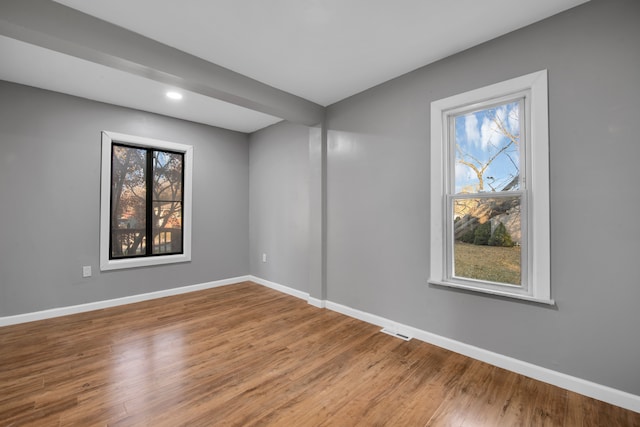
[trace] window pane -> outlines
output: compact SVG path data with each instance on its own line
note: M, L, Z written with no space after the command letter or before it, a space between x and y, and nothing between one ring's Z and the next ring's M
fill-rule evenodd
M112 148L111 207L111 258L127 257L145 254L146 232L145 208L146 204L146 150L137 148L122 146L114 144Z
M171 253L182 253L182 202L153 202L154 219L153 230L153 243L152 254Z
M520 100L469 113L460 115L454 117L455 155L454 181L456 194L516 190L520 189L520 165L519 150L521 129L520 120Z
M183 154L159 151L153 151L153 243L152 254L171 253L182 253L182 214Z
M454 234L452 276L456 277L515 285L521 285L521 245L522 241L521 212L521 196L510 196L508 197L469 198L455 198L451 199L453 215L453 236Z
M153 201L182 201L183 167L183 154L158 151L153 151L153 180L154 184L153 193Z

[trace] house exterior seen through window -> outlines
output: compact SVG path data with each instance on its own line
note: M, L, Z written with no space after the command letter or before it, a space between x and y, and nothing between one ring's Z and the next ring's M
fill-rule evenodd
M548 155L548 131L546 70L433 102L431 118L432 133L431 148L432 161L431 230L431 283L548 303L552 303L550 296L549 262Z
M190 221L192 148L185 145L107 132L103 132L101 243L101 269L125 268L185 261L190 260Z
M476 108L472 111L449 115L449 149L453 151L449 157L449 167L453 174L449 181L447 215L451 238L451 277L492 282L517 286L526 286L522 257L527 255L522 250L523 237L527 235L521 231L526 224L526 212L522 215L521 210L526 194L522 180L525 173L520 161L524 156L526 142L520 121L524 108L524 97L493 106Z

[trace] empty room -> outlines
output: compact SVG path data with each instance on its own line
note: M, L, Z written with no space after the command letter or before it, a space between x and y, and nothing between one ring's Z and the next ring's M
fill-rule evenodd
M640 2L636 0L412 0L393 2L378 0L127 0L1 0L0 5L0 426L509 426L513 425L640 426L640 192Z

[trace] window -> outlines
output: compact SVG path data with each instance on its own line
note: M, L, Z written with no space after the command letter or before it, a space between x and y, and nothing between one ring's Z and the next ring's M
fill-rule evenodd
M101 237L100 246L101 270L118 269L190 261L191 225L191 188L192 146L109 132L102 132L101 221Z
M431 108L431 260L430 283L553 304L550 295L550 272L547 74L545 70L433 102Z

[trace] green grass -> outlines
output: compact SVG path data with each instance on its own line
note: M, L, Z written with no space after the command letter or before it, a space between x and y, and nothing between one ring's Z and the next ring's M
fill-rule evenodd
M521 270L520 266L521 256L521 252L520 247L504 247L482 246L459 242L456 242L454 251L455 257L455 276L504 283L519 285L521 284Z

